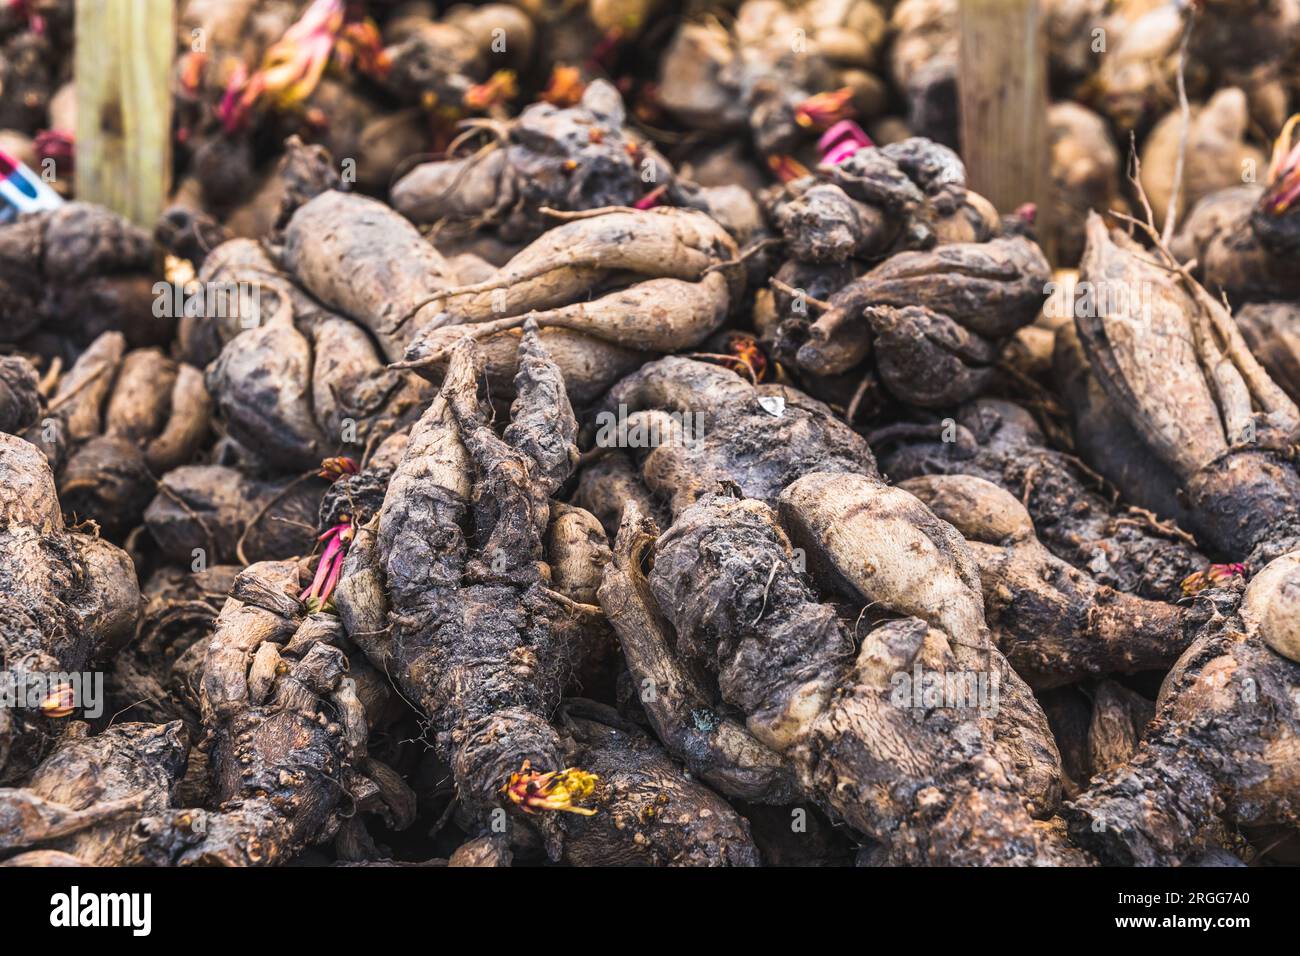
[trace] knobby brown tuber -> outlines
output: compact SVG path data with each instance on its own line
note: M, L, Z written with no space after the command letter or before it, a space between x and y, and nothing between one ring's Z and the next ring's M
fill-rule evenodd
M0 434L0 489L0 647L6 680L32 683L31 690L44 681L48 688L32 706L0 709L0 781L9 782L22 778L49 748L58 732L58 717L48 716L60 709L61 675L79 673L94 663L107 659L131 637L140 608L140 594L131 560L123 551L97 536L66 528L49 464L39 448L12 435ZM22 701L30 704L30 695L22 691Z

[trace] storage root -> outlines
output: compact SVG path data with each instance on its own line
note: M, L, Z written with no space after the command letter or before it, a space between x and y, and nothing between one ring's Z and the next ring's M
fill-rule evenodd
M17 343L38 329L65 337L83 346L105 331L122 331L133 346L160 345L169 341L172 322L153 315L154 285L161 271L150 234L110 211L87 203L73 202L51 211L32 214L0 228L0 336L6 343Z
M1226 307L1186 273L1169 271L1175 264L1165 248L1149 254L1121 234L1110 234L1095 214L1088 223L1088 242L1080 278L1106 291L1122 288L1131 291L1076 319L1079 335L1092 372L1106 395L1129 420L1144 447L1163 463L1184 487L1191 528L1226 557L1258 567L1293 548L1299 526L1296 513L1300 481L1289 451L1289 438L1300 426L1300 410L1254 357Z
M1300 467L1300 0L1041 0L1044 70L1024 74L1046 116L1005 117L1041 134L1040 176L995 163L1011 147L959 120L992 71L966 62L982 5L951 0L513 0L480 4L346 0L188 0L177 7L167 192L155 222L133 222L89 200L109 195L77 84L73 0L0 0L0 866L343 866L347 867L1275 865L1299 860Z
M1100 775L1089 789L1064 807L1072 836L1106 864L1159 865L1188 860L1214 848L1218 820L1253 836L1276 839L1296 827L1293 795L1297 762L1286 750L1297 726L1296 685L1298 680L1294 596L1300 559L1292 552L1274 559L1251 580L1237 609L1231 601L1217 612L1163 681L1153 723L1130 759Z
M59 472L58 485L63 509L97 522L105 533L116 538L135 527L155 492L156 479L172 469L194 460L202 450L209 433L212 408L202 373L192 365L170 359L158 347L127 350L125 337L120 332L106 332L93 341L58 383L50 402L66 457Z
M101 537L65 527L49 463L37 447L12 435L0 434L0 601L0 654L6 679L30 706L0 708L0 784L21 780L49 750L56 737L60 718L71 711L72 684L62 677L87 671L92 664L108 660L132 635L140 609L140 592L130 557Z
M714 220L702 213L673 206L646 210L616 208L590 211L554 227L483 281L448 289L432 301L442 310L408 345L401 366L434 376L445 368L451 351L465 338L478 340L484 356L486 374L495 394L511 395L521 326L528 320L537 323L545 347L563 374L565 387L575 402L588 404L612 383L659 353L689 349L700 344L723 323L743 292L744 277L737 267L735 242Z
M1030 413L1014 403L992 399L978 399L959 407L951 418L886 425L869 434L886 473L898 481L936 474L969 476L987 481L1009 492L1030 513L1038 540L1058 557L1115 590L1164 601L1177 601L1183 597L1182 581L1208 564L1189 534L1171 520L1160 520L1144 508L1119 504L1095 471L1073 456L1051 447ZM1140 444L1132 452L1132 469L1156 472ZM1143 503L1163 514L1182 514L1163 500ZM1124 448L1122 428L1108 430L1112 447ZM1127 501L1144 500L1122 484Z
M1059 757L1039 707L988 639L976 573L959 535L910 495L865 475L810 473L785 488L777 508L721 493L704 496L683 511L663 535L630 503L599 596L618 635L635 682L654 691L641 699L660 740L699 777L730 796L757 801L813 800L880 845L879 862L956 864L976 860L1001 863L1062 862L1081 859L1050 826L1036 822L1031 813L1050 816L1059 793ZM896 675L928 672L955 688L960 673L1000 688L1001 704L989 709L973 696L950 707L899 706ZM833 592L870 607L855 623L822 595L796 560L795 541L834 579ZM692 674L704 672L717 681L718 700Z

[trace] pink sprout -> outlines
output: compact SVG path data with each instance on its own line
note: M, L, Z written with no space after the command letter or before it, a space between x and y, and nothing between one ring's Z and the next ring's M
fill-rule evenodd
M842 163L860 149L874 146L873 142L857 123L851 120L842 120L829 128L819 139L818 146L822 164L833 166Z
M326 542L311 585L300 593L299 601L305 603L310 610L318 610L326 606L339 579L348 547L354 535L354 528L349 518L332 527L322 534L318 539Z

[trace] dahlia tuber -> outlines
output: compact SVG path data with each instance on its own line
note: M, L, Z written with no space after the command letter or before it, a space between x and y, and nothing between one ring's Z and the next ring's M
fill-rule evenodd
M1112 238L1094 213L1088 223L1088 243L1079 278L1099 290L1095 309L1076 310L1076 325L1091 368L1107 395L1134 426L1145 446L1184 483L1192 528L1231 560L1248 559L1256 568L1289 549L1300 528L1296 502L1300 481L1286 447L1300 423L1300 411L1252 356L1225 306L1186 274L1174 274L1123 236Z
M514 356L520 328L527 318L535 321L574 401L585 403L654 354L697 345L720 326L741 295L744 280L734 267L736 245L718 224L701 212L670 207L647 210L598 210L557 226L518 254L486 281L450 289L436 299L442 310L408 346L402 366L436 371L446 364L448 352L467 336L481 341L493 393L510 394L516 367ZM593 288L604 293L591 299Z
M347 670L341 623L329 615L304 615L294 596L300 583L297 561L257 563L242 571L214 627L201 678L200 708L213 784L213 808L164 809L137 823L148 863L189 865L271 865L288 861L307 845L331 838L347 812L347 798L356 798L365 786L367 715Z
M1115 591L1051 554L1037 539L1027 510L1012 494L982 479L958 474L909 479L898 486L913 494L963 534L979 568L985 603L985 617L999 646L1017 672L1037 689L1072 682L1089 675L1168 669L1191 640L1196 622L1180 607Z
M165 317L153 318L155 251L150 235L102 207L74 201L52 211L36 213L0 227L0 320L6 342L16 342L41 326L84 345L106 330L122 331L134 346L160 344L168 339L173 324Z
M57 674L80 673L92 663L106 659L130 638L140 609L140 593L130 557L101 538L65 528L50 468L39 448L11 435L0 434L0 558L0 652L4 670L12 679L53 680ZM57 719L41 709L0 709L0 783L18 780L42 757L58 727Z
M991 482L1019 499L1031 515L1038 538L1052 553L1113 589L1163 601L1182 597L1181 582L1208 562L1175 526L1119 506L1097 486L1095 476L1075 458L1049 447L1041 431L1027 411L1009 402L982 398L961 407L953 419L932 424L885 426L872 434L872 442L881 450L883 469L897 481L936 473L966 475ZM1149 469L1150 461L1144 457L1137 460Z
M659 735L696 774L736 796L787 801L791 784L882 846L884 857L896 863L957 863L968 857L1007 864L1080 858L1030 817L1020 786L1042 801L1036 811L1051 812L1060 764L1041 712L988 641L975 574L958 536L907 493L885 488L869 476L812 473L792 483L781 496L781 516L763 502L707 494L683 511L663 537L629 506L600 595L637 679L649 681L655 692L646 706ZM1016 713L1018 741L996 741L992 719L971 700L951 710L942 706L919 715L890 695L891 677L923 664L939 673L992 666L1006 688L1004 706ZM783 524L789 526L846 588L873 606L926 616L871 621L855 663L853 626L825 602L799 570ZM722 704L688 702L697 690L685 675L699 666L716 675ZM647 581L642 568L653 546L653 566ZM885 523L868 532L872 514Z
M548 717L559 700L572 653L571 635L590 611L548 587L545 542L551 515L550 501L576 462L576 426L556 364L548 357L535 323L524 329L511 422L501 437L488 425L478 392L482 360L471 340L454 348L440 393L414 427L388 487L377 527L360 530L358 553L369 552L378 581L386 581L387 629L359 637L375 664L392 675L405 694L428 714L436 750L451 764L461 805L480 824L496 823L514 808L516 823L531 821L553 859L561 855L563 832L547 809L579 808L590 791L587 773L565 768L563 742ZM345 586L337 597L344 617L358 619L358 609ZM355 563L344 567L344 585L359 572Z
M493 140L470 155L420 164L392 185L392 207L416 223L495 225L500 235L509 241L531 241L548 227L542 208L581 211L610 206L632 206L657 187L673 185L673 168L647 143L628 129L622 101L615 87L599 79L587 86L579 104L564 109L546 102L530 105Z
M1294 803L1297 767L1289 742L1296 734L1297 665L1284 654L1294 656L1296 557L1293 552L1270 561L1249 584L1238 610L1233 591L1208 592L1213 609L1202 632L1166 677L1158 700L1155 718L1132 758L1099 777L1092 787L1065 807L1073 838L1111 865L1173 865L1191 861L1206 850L1207 836L1222 816L1223 822L1248 834L1274 828L1293 833L1297 825Z
M57 480L64 510L96 520L107 534L118 536L135 527L153 494L157 477L196 458L209 432L212 405L201 374L195 367L169 359L157 347L126 351L124 335L108 331L95 340L58 384L51 405L64 424L71 449Z

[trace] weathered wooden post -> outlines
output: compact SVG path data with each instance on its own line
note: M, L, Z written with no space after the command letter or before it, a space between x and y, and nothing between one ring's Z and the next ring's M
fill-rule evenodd
M960 57L959 78L961 149L969 173L969 184L1005 214L1028 202L1036 203L1040 237L1050 237L1050 165L1047 116L1048 94L1046 43L1039 0L959 0ZM1048 257L1053 259L1055 250L1047 248Z
M77 94L76 171L78 198L102 204L151 229L170 191L171 155L171 114L170 75L176 41L173 0L78 0L76 7L75 77Z

